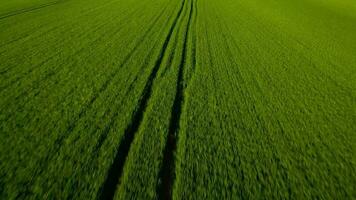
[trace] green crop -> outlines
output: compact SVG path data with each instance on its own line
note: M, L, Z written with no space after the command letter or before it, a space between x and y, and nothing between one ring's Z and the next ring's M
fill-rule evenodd
M205 0L14 0L0 2L0 199L352 199L356 197L356 3L351 0L338 1L334 0L227 0L221 1Z

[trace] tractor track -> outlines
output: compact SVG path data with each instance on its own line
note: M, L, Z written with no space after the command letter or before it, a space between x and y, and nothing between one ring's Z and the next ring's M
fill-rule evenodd
M194 1L192 0L190 2L190 7L186 32L185 31L184 42L182 52L182 56L178 72L176 86L176 92L171 112L171 116L169 126L167 139L166 144L163 155L163 161L160 173L160 178L162 182L158 189L158 199L172 199L172 187L174 182L175 170L175 163L174 154L176 150L178 137L179 125L182 109L184 102L184 80L183 76L185 66L187 62L187 55L188 53L187 48L190 34L191 26L194 16ZM195 60L191 63L194 65ZM193 55L194 60L195 56Z
M113 199L114 197L117 186L119 185L120 179L127 156L129 152L131 144L134 138L135 133L137 132L139 127L141 123L149 101L153 88L153 83L159 69L163 61L163 59L167 51L168 44L170 41L178 21L180 17L184 7L185 1L183 0L180 8L173 22L165 39L162 47L156 60L153 68L146 83L136 110L132 116L131 122L126 128L124 132L124 136L122 141L121 141L114 159L112 164L109 168L107 178L103 184L99 195L99 199Z

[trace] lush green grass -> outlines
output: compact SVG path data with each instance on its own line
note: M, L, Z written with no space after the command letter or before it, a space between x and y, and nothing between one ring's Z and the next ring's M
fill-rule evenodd
M205 16L200 18L198 33L206 33L198 43L198 65L193 81L187 89L187 100L178 147L177 179L174 194L175 198L218 198L222 196L227 198L238 197L251 199L262 198L294 198L301 199L328 198L355 198L355 110L355 76L354 71L356 64L354 51L356 42L354 35L356 28L353 24L356 18L348 18L338 13L329 11L312 2L270 1L228 1L221 3L210 1L199 1L200 15Z
M222 1L204 0L86 0L18 0L0 2L0 199L96 199L220 199L224 198L253 199L267 198L272 199L351 199L356 198L356 101L356 5L355 1L319 0L226 0Z

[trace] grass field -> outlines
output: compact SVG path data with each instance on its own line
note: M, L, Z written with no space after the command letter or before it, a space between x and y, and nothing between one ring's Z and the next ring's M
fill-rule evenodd
M350 0L96 0L2 0L0 7L0 199L262 199L356 199L356 1Z

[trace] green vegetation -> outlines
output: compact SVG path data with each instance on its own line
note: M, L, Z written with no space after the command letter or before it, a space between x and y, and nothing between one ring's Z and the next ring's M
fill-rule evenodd
M154 0L16 0L0 2L0 199L242 199L356 199L356 3L351 0L302 0L298 1L288 0Z

